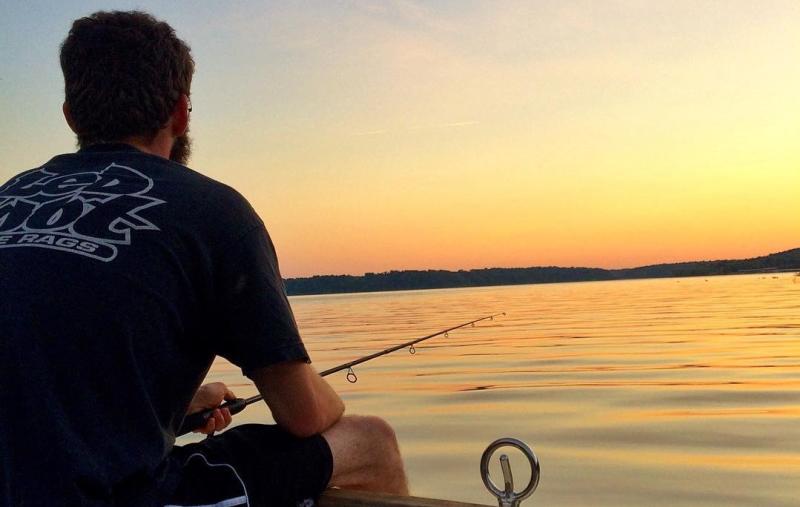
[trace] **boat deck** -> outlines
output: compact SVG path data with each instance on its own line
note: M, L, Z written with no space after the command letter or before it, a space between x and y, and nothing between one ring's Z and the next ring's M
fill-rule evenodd
M321 497L319 501L320 507L492 507L488 505L468 503L454 501L416 497L397 496L385 494L343 490L329 489Z

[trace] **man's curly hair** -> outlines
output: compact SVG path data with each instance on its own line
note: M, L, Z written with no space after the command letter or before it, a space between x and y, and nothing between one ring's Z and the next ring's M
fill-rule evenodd
M194 66L189 46L177 37L172 27L144 12L100 11L75 21L61 47L60 61L65 81L65 99L70 111L79 146L84 147L99 143L116 142L132 137L142 137L149 141L165 126L181 94L189 95Z

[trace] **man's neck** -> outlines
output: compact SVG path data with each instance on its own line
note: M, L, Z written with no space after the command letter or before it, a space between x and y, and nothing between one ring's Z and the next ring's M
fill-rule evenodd
M174 140L169 134L167 129L161 129L158 133L150 142L141 137L133 137L122 140L124 143L132 146L143 152L169 159Z

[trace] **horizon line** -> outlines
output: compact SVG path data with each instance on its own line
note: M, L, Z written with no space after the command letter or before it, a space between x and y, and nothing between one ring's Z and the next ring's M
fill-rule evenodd
M800 246L788 249L756 256L752 257L740 258L712 259L666 262L628 267L616 268L609 268L586 266L574 266L540 265L512 267L507 267L497 266L465 269L461 268L457 269L393 269L377 272L364 272L360 274L316 274L304 276L299 276L285 277L286 280L292 280L305 279L317 277L338 277L345 276L357 278L369 275L378 275L399 272L448 272L452 273L500 269L512 270L517 269L555 268L564 269L594 269L606 271L619 271L632 270L660 266L697 263L702 262L714 262L737 261L751 260L773 256L788 253L796 250L800 250ZM796 269L800 269L800 265L796 268L787 268L788 272Z

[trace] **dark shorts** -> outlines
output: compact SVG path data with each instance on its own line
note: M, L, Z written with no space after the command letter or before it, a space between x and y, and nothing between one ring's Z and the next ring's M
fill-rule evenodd
M174 448L173 455L182 465L179 484L167 505L177 506L232 507L241 505L250 507L312 505L311 500L316 500L329 483L333 467L333 460L330 448L325 439L319 435L307 438L298 438L273 425L249 424L232 428L218 435L200 442Z

